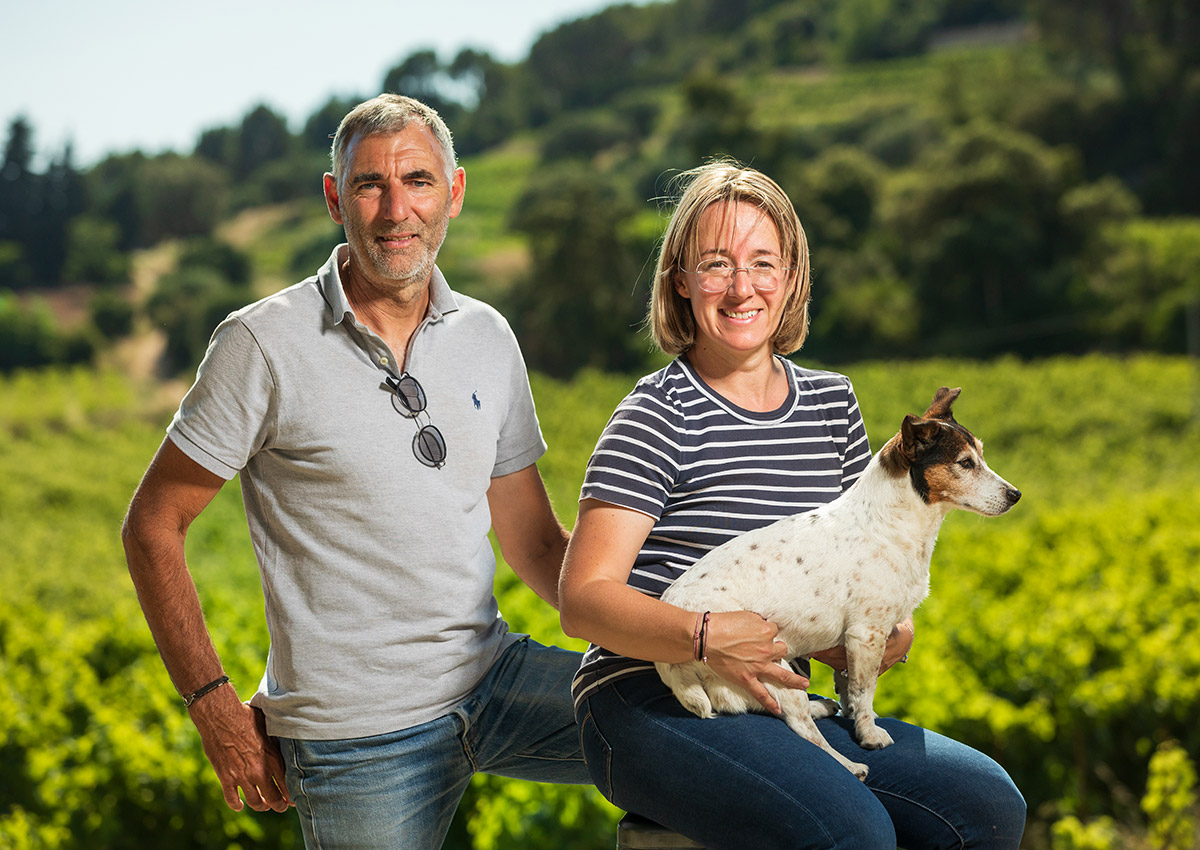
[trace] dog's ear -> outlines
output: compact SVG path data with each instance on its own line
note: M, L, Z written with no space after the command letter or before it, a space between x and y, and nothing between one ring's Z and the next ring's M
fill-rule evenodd
M935 394L933 402L922 417L928 419L940 419L955 422L951 410L951 406L961 393L961 388L954 388L940 387Z
M930 448L935 444L941 427L938 423L929 417L919 417L909 414L905 418L902 424L900 434L900 452L910 465L916 462Z

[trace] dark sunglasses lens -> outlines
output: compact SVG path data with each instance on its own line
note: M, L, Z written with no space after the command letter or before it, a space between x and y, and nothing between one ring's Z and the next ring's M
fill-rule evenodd
M414 415L424 410L426 406L426 397L420 384L412 377L406 375L393 384L397 397L407 410Z
M444 464L447 454L445 441L440 431L434 425L427 425L420 429L414 439L413 448L415 454L425 465L439 468Z

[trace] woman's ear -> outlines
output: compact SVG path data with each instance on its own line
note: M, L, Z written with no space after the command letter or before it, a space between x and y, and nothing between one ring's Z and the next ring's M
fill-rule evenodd
M690 300L690 293L687 286L686 281L682 272L676 271L672 273L672 280L675 291L682 297Z

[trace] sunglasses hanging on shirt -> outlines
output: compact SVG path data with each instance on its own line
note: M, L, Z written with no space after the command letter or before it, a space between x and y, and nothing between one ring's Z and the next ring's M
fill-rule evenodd
M401 415L417 422L418 430L414 438L412 446L414 454L419 461L427 466L440 469L445 463L447 452L445 440L439 429L431 423L426 411L427 403L426 395L420 383L411 375L404 373L397 379L390 376L385 377L385 382L392 391L392 404ZM421 423L421 414L424 414L425 424Z

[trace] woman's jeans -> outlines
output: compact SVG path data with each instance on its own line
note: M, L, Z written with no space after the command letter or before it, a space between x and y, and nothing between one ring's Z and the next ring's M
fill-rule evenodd
M853 760L867 764L870 772L865 784L820 749L790 730L781 719L755 714L700 719L682 707L655 673L633 675L603 687L576 707L585 755L593 781L613 804L657 822L714 850L821 848L827 850L933 850L964 848L1015 850L1019 845L1025 822L1025 801L1003 769L983 754L940 735L889 718L880 721L896 742L883 750L862 750L851 736L852 725L839 716L817 722L832 746Z
M434 850L442 845L458 803L475 771L543 782L590 784L580 751L578 731L571 712L570 682L580 663L580 655L524 639L508 648L466 702L445 716L419 726L368 738L333 740L278 740L286 763L286 783L302 824L306 847Z

